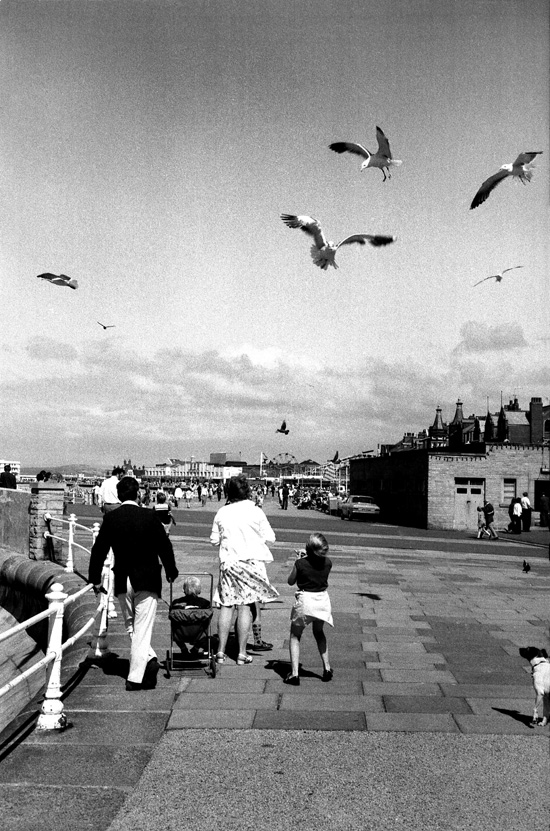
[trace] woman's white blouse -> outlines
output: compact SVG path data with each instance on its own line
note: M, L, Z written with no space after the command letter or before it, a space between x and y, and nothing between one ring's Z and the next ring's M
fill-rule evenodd
M270 563L274 558L266 544L275 542L275 535L262 509L256 506L248 499L222 506L218 511L214 518L210 541L214 545L219 545L219 555L220 563L231 561L255 559Z

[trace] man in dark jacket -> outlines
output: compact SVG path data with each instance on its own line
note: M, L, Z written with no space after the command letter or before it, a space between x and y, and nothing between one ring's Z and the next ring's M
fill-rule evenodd
M117 490L121 505L117 510L106 514L91 553L88 578L96 590L100 589L103 564L111 547L114 554L114 592L118 598L131 642L130 668L125 689L131 691L155 688L159 667L157 657L150 645L158 600L161 596L162 580L161 562L164 567L167 579L172 582L178 575L172 545L159 519L153 511L139 507L137 501L139 485L136 479L126 476L118 483Z
M2 473L0 473L0 487L10 489L17 489L17 483L15 475L11 473L11 464L5 464L4 469Z

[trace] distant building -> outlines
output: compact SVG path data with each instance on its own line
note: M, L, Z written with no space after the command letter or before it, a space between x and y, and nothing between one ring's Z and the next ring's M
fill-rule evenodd
M383 453L378 457L350 459L350 489L352 493L369 494L381 506L381 518L396 524L430 528L475 530L477 522L477 509L485 498L494 504L497 527L508 527L508 509L511 499L527 491L535 512L539 512L540 498L543 493L550 495L550 406L543 406L541 398L532 398L528 410L520 410L517 397L495 414L464 416L461 401L457 402L454 418L448 425L444 423L439 406L432 427L418 434L406 433L401 441L394 445L382 445Z

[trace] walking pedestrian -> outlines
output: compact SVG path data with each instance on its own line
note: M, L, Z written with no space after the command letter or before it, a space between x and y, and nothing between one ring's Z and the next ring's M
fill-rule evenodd
M282 504L281 506L283 510L288 510L289 489L287 484L285 483L284 482L282 489Z
M151 641L157 606L162 587L162 565L169 581L175 580L178 575L171 543L158 518L153 512L137 504L139 485L135 478L127 476L121 479L117 487L120 508L106 514L91 552L88 579L97 593L101 587L101 573L105 559L111 548L114 554L114 592L118 599L128 633L131 639L130 667L126 682L126 691L135 691L155 688L159 665Z
M485 517L486 525L492 539L498 539L494 526L494 516L495 514L493 505L485 499L484 501L483 510Z
M247 640L252 620L251 607L258 601L270 600L278 596L277 590L270 584L264 564L274 559L266 543L275 542L275 535L263 511L250 501L250 488L246 477L241 474L229 480L227 492L229 502L219 509L214 518L210 540L211 544L219 547L219 580L213 601L221 606L218 621L218 650L215 661L222 665L226 660L225 651L233 614L233 608L237 609L238 654L236 663L240 666L252 663L253 658L247 654Z
M478 506L477 509L478 514L477 525L477 539L483 538L483 535L490 537L490 533L487 529L485 517L482 506Z
M294 686L300 685L299 668L300 641L305 628L310 622L323 665L322 681L329 682L333 677L333 671L330 664L324 626L325 622L333 626L330 598L328 594L328 577L333 564L328 557L329 545L323 534L315 533L309 537L305 550L297 552L297 558L288 577L288 585L296 584L298 588L291 614L290 643L289 647L291 664L291 672L284 678L284 683Z
M512 533L521 534L522 530L522 511L521 500L518 496L513 500L512 511Z
M119 507L121 503L118 494L117 487L124 473L122 467L114 467L111 476L105 479L100 487L100 492L101 509L104 515Z

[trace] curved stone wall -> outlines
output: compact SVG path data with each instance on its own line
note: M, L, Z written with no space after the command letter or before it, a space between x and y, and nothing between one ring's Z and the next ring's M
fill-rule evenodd
M65 572L62 567L47 561L33 561L23 555L5 549L0 551L0 623L3 630L28 619L46 608L48 603L44 596L54 582L62 583L65 593L72 595L84 586L82 579L73 574ZM0 687L41 659L47 643L48 622L44 621L0 644ZM0 733L7 727L17 714L21 712L43 687L45 680L45 670L38 672L2 698L0 709ZM64 641L76 633L95 612L98 603L93 593L88 593L68 607L65 612L63 637ZM67 686L89 653L89 635L87 634L64 652L62 666L62 685Z

